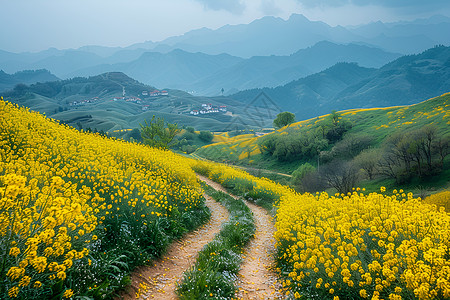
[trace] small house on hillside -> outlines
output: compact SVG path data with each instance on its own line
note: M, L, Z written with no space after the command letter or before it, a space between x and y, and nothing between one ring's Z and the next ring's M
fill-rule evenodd
M159 90L155 90L151 92L150 93L150 97L153 97L160 96L160 92L161 93Z
M206 110L208 110L212 109L212 104L202 104L202 108Z

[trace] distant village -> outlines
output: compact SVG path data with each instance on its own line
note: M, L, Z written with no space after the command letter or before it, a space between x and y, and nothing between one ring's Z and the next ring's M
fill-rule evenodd
M227 111L227 106L224 105L220 106L214 106L211 104L202 104L202 108L198 110L191 110L190 113L192 115L200 115L216 113L226 113Z
M140 104L142 111L148 111L151 106L148 101L154 98L162 96L169 96L169 92L165 90L156 90L148 91L144 90L138 95L141 97L131 96L127 96L124 88L123 91L122 96L117 96L108 101L121 101L131 102L133 103ZM212 114L227 113L227 105L221 105L217 106L210 103L204 103L197 109L191 109L193 110L182 112L184 113L188 113L191 115L196 116ZM93 104L97 103L103 99L98 98L100 97L92 97L92 98L75 101L69 103L69 106L72 107L84 106L89 104Z
M138 104L142 104L142 99L138 97L132 96L127 96L125 95L125 91L124 89L122 97L115 97L109 100L112 101L121 101L132 102ZM144 98L151 97L168 96L169 95L168 91L164 90L155 90L151 91L142 91L140 95ZM93 98L70 102L69 105L71 107L83 106L88 104L92 104L97 102L100 100L99 97L93 97ZM148 110L149 105L143 105L142 108L143 111Z

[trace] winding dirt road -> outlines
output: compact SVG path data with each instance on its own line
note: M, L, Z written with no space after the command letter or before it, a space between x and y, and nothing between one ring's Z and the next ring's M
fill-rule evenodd
M208 195L204 195L207 205L211 211L211 220L199 229L186 235L182 240L172 243L164 257L153 262L153 266L144 266L134 272L132 276L132 285L118 297L127 300L136 299L177 299L175 292L177 282L181 281L183 272L189 269L195 262L199 251L208 243L213 240L214 236L220 231L222 224L228 220L229 214L227 210ZM275 265L273 255L275 250L273 234L275 230L272 219L266 210L246 201L254 216L256 228L255 236L250 242L243 255L244 261L238 276L236 299L283 299L282 294L278 292L280 287L276 280L277 276L273 270ZM227 193L225 189L220 185L203 176L198 175L199 179L216 189ZM234 198L238 197L229 194Z
M127 300L136 299L177 299L175 292L177 282L181 281L183 272L185 271L195 263L198 252L208 243L213 240L214 236L220 231L222 224L228 220L229 216L228 210L208 196L204 195L207 205L211 212L211 218L209 222L195 231L188 234L180 240L172 243L164 257L153 262L153 266L144 266L134 272L132 276L132 286L118 298Z
M283 299L284 297L279 293L280 287L276 280L278 275L273 271L275 263L273 258L275 250L274 233L275 229L273 224L273 220L266 210L252 203L246 202L246 203L252 211L254 216L256 228L254 238L251 240L244 253L244 261L238 276L238 292L235 297L238 299ZM228 193L221 185L203 176L199 176L200 179L217 190ZM236 196L230 194L232 197L237 198Z

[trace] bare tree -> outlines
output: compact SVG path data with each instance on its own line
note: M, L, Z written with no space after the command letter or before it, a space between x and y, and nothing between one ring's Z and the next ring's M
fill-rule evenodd
M374 179L374 175L378 172L378 163L380 159L380 150L378 149L367 149L363 151L359 154L359 155L355 157L354 162L357 166L365 172L370 180Z
M429 170L431 171L432 169L433 144L435 143L437 132L437 127L434 125L428 125L426 126L420 130L420 135L422 136L421 143L421 149L426 159L427 165Z
M347 193L352 191L352 188L356 186L359 177L358 174L358 168L354 164L350 162L338 161L334 161L329 164L325 166L321 170L321 175L331 187L335 188L339 193L347 194Z
M436 140L435 144L433 146L433 152L437 154L439 156L440 160L440 165L443 166L444 161L446 157L450 154L450 136L448 135L440 138Z

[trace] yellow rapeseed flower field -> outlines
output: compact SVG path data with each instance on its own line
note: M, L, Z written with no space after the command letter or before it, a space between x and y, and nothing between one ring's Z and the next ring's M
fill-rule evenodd
M1 277L0 298L43 299L55 296L68 298L81 293L81 289L95 290L94 283L101 283L105 278L93 279L92 287L81 279L70 279L71 274L85 268L98 268L103 262L97 261L100 254L107 256L109 249L106 244L104 237L132 236L158 226L154 240L134 242L139 245L155 244L154 256L158 255L159 247L167 244L161 237L165 237L158 228L173 230L175 222L179 216L194 211L203 205L200 187L192 170L183 158L170 152L106 138L96 134L83 133L38 114L0 100L0 273ZM122 263L117 260L110 265L118 267ZM167 225L158 225L163 219L168 221ZM106 293L104 285L98 293ZM114 258L122 259L119 252Z

